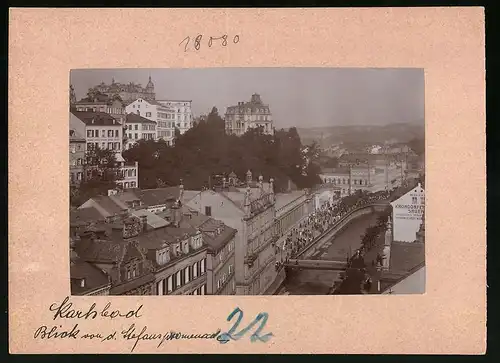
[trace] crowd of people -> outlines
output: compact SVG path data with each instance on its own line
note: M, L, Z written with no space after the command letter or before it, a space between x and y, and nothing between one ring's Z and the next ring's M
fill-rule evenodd
M345 216L354 210L366 205L387 200L391 196L391 191L381 191L374 193L359 193L334 201L327 202L321 206L287 234L283 247L287 259L292 258L306 246L316 239L332 227Z

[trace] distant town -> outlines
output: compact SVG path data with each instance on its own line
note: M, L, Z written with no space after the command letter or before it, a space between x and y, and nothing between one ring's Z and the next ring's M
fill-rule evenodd
M276 129L271 106L260 93L249 94L247 98L225 106L222 116L215 105L203 115L193 115L192 99L170 99L156 94L154 81L150 76L145 87L131 82L119 83L115 79L95 85L78 101L72 84L69 90L70 282L72 295L318 295L341 294L416 294L425 292L425 148L423 123L377 126L309 129L301 128Z

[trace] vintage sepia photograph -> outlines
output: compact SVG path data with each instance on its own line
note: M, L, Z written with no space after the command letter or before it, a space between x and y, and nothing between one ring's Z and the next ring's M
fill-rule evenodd
M73 69L69 76L69 144L70 242L69 272L72 295L321 295L420 294L425 293L425 152L424 69L410 68L203 68L195 69Z

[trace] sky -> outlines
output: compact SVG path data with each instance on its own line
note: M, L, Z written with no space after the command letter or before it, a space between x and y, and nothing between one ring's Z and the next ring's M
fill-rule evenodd
M269 105L276 129L294 126L301 128L310 127L352 125L382 125L405 122L424 122L424 69L408 68L374 69L368 68L198 68L196 69L88 69L72 70L70 78L78 100L86 96L88 89L102 82L109 84L113 78L120 83L138 82L145 87L150 75L154 84L157 99L181 99L192 100L193 116L207 114L215 105L222 117L228 106L236 105L240 101L249 101L252 94L259 93L264 103Z

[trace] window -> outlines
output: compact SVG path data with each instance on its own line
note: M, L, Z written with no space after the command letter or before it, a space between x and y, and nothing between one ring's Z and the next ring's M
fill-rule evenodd
M412 197L412 204L417 204L417 197Z
M130 185L131 188L135 188L136 187L136 183L135 182L131 182Z
M228 268L228 272L230 276L231 275L233 271L233 266L231 263Z
M108 137L113 137L113 130L108 130Z
M179 270L176 274L176 286L179 287L181 286L181 274Z
M205 267L206 259L205 257L202 261L201 259L201 274L202 276L205 272Z
M115 137L119 137L119 130L115 130Z
M87 130L87 137L93 137L93 130Z
M151 112L146 112L146 117L151 117Z
M134 130L138 130L138 126L136 123L134 126Z
M198 291L196 290L194 290L193 293L193 295L198 295Z
M166 279L167 283L167 292L172 292L173 290L173 277L172 275L170 276Z
M198 274L198 262L195 262L193 266L193 279L197 278Z
M220 289L221 285L221 281L220 278L217 282L217 289Z
M134 135L134 139L136 139L137 141L138 137L138 133L135 133Z
M107 149L112 150L110 149L114 149L113 144L114 143L108 142L108 144Z
M205 295L206 293L206 285L203 285L200 289L200 291L201 295Z
M190 266L186 267L184 271L186 272L184 272L185 278L185 283L188 283L190 280Z
M211 206L205 206L205 215L207 216L211 216Z

